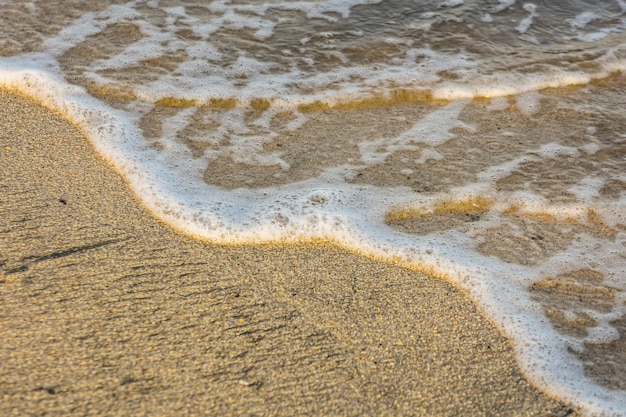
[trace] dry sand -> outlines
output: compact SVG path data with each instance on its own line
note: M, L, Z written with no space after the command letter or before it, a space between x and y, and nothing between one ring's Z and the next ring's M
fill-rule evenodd
M441 280L358 256L330 245L316 244L227 247L199 242L180 235L152 218L137 202L122 179L97 156L84 136L64 119L25 98L0 91L0 415L444 415L572 415L574 410L533 388L520 373L509 344L461 291Z

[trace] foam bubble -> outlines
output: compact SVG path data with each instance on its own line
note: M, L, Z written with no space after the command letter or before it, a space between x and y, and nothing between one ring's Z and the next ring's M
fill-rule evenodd
M222 243L246 243L324 238L368 255L397 260L418 269L458 283L513 342L525 374L543 389L592 413L625 415L626 397L587 378L583 364L569 348L584 349L586 343L610 342L618 336L612 322L625 314L623 264L626 220L623 163L606 155L619 154L624 133L621 114L614 107L619 89L601 86L614 82L621 88L626 59L622 36L625 27L614 12L579 2L564 11L557 5L500 0L493 8L456 0L416 5L416 13L405 18L380 0L338 0L265 3L223 0L192 8L182 2L115 5L84 13L47 35L39 52L18 52L16 57L0 58L0 84L35 97L82 127L97 148L122 173L149 211L185 234ZM532 287L554 292L553 281L593 286L599 294L617 294L599 307L593 303L565 305L559 313L566 324L585 314L594 322L585 336L572 336L553 327ZM214 176L235 177L232 187L220 186ZM586 86L577 92L548 90L572 85ZM586 114L599 115L587 97L605 113L585 121ZM246 180L263 179L261 187L247 186Z

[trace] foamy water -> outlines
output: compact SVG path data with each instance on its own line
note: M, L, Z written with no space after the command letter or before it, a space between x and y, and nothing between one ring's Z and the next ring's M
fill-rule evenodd
M626 336L626 78L626 0L537 2L448 0L414 2L406 0L232 1L92 1L0 1L0 84L29 94L81 126L99 151L125 176L131 187L153 214L182 232L224 244L328 238L345 247L444 277L460 285L513 342L524 373L539 387L595 415L626 415L626 366L616 347Z

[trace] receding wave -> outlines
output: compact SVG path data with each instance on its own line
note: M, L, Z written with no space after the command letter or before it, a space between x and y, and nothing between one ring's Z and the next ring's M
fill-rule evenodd
M532 4L513 1L354 1L193 2L172 0L123 2L35 1L24 3L0 2L8 10L0 19L0 85L34 97L81 127L97 149L124 176L135 193L153 214L189 236L227 244L326 239L355 251L452 280L465 290L512 341L526 375L540 387L593 413L624 415L626 396L620 383L600 378L602 346L625 339L623 319L626 308L626 116L623 93L626 89L626 5L619 1L600 4L584 0Z

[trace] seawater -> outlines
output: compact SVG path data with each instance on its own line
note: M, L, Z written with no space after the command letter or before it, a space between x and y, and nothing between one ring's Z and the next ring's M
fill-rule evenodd
M626 415L626 367L619 348L626 336L626 1L406 0L238 0L34 1L0 0L0 85L24 93L60 112L83 129L98 151L125 177L135 193L157 217L188 235L221 243L247 243L325 239L364 254L399 263L448 279L461 286L512 341L523 371L534 384L593 415Z

